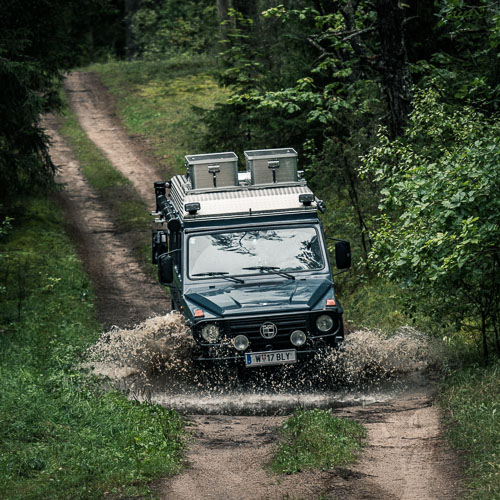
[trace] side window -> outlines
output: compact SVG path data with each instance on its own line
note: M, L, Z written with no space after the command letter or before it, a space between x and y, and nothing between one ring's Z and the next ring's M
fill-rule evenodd
M182 236L180 231L171 231L169 235L169 247L171 251L173 251L172 255L174 259L174 264L180 274L181 270L181 261L182 263L181 254L181 246Z

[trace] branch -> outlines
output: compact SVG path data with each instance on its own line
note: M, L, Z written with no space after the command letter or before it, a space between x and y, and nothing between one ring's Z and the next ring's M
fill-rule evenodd
M341 12L344 19L348 35L345 40L350 42L350 44L356 56L367 61L372 65L375 63L374 58L366 55L370 53L364 44L359 41L358 35L364 32L371 31L373 27L366 28L362 30L356 30L355 14L360 0L349 0L344 8Z
M325 49L316 41L312 38L311 37L307 37L307 41L314 47L321 52L321 56L319 57L321 58L327 55L335 55L331 52L329 52Z
M365 33L376 30L374 26L370 26L372 27L365 28L361 30L356 31L349 34L349 35L342 39L342 41L347 41L351 39L364 33ZM345 32L343 33L347 33L349 32Z

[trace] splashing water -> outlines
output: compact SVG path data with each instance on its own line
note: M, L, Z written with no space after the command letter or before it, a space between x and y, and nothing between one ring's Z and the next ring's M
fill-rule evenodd
M402 376L421 372L428 367L435 366L443 355L443 350L438 342L409 327L403 327L389 338L378 331L363 329L354 332L348 336L340 349L321 351L309 360L292 365L247 369L241 366L213 364L201 366L192 360L192 353L195 343L181 315L175 311L165 316L153 317L131 329L114 328L102 334L99 340L88 352L88 360L85 364L94 374L106 377L112 384L129 392L133 398L159 403L190 413L217 413L262 414L287 412L298 406L339 406L384 401L394 397L403 386Z
M442 346L436 339L432 339L411 327L406 326L400 328L395 334L389 337L377 330L360 329L354 332L347 337L341 349L330 353L325 362L336 367L336 374L343 383L352 386L358 386L379 380L406 374L436 366L445 354Z
M150 318L131 329L122 329L118 327L114 327L109 331L102 334L97 343L88 350L88 361L85 366L91 368L94 374L103 376L113 381L117 381L133 376L146 380L156 373L163 372L175 373L177 377L187 375L192 367L191 356L191 350L194 345L189 329L185 324L181 315L175 311L167 315Z

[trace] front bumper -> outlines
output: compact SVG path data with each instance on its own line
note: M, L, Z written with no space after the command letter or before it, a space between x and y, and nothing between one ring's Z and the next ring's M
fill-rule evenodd
M260 349L250 349L240 352L230 345L225 345L219 344L215 346L211 344L205 344L201 345L198 352L193 356L193 360L198 362L229 363L244 364L246 355L250 353L264 353L289 349L295 349L297 356L297 360L301 360L310 358L326 347L332 347L336 348L342 343L344 339L343 335L338 335L340 328L335 332L315 338L310 338L305 346L298 348L290 344L286 346L282 346L274 348L267 346Z

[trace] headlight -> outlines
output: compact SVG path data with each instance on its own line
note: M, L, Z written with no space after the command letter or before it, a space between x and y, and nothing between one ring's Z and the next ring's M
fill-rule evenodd
M234 347L239 351L243 351L248 347L249 343L249 341L247 337L243 335L239 335L234 338Z
M304 332L300 330L296 330L294 331L293 331L290 337L290 341L294 346L299 347L305 344L306 340L306 336Z
M201 335L204 340L209 343L215 343L219 340L220 336L220 331L217 325L212 323L207 323L202 327L201 331Z
M320 315L316 320L316 326L319 331L325 333L332 329L334 323L332 317L328 315Z

